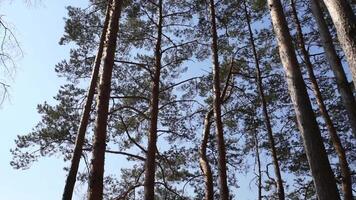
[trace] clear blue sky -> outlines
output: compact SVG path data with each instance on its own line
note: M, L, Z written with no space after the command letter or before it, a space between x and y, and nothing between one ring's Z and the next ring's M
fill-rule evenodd
M17 60L17 71L13 83L11 83L11 99L3 104L0 110L0 128L2 137L0 141L0 178L3 181L0 188L0 200L17 200L21 199L32 200L47 200L60 199L61 194L64 183L64 178L65 174L63 170L64 164L62 160L54 158L42 159L34 164L29 170L13 170L9 164L11 157L9 149L14 147L14 141L16 135L28 133L40 119L36 109L37 104L47 101L52 101L52 97L58 92L59 85L64 82L57 77L54 71L55 64L68 56L68 48L58 45L59 38L63 34L64 24L63 18L66 16L65 6L70 5L78 6L87 2L80 0L58 0L44 1L40 4L30 6L26 4L21 0L12 1L8 0L2 0L0 3L0 15L4 15L3 18L15 28L15 33L25 54L22 59Z
M64 27L64 18L66 14L65 6L69 5L76 6L84 6L87 1L79 0L58 0L44 1L33 6L29 6L20 0L10 2L10 0L0 0L0 15L4 15L3 19L12 24L15 29L14 31L24 53L23 59L17 60L17 72L14 80L11 84L11 100L5 102L0 109L0 128L2 136L0 142L0 177L3 181L0 190L0 200L17 200L21 199L32 200L49 200L60 199L64 185L65 175L63 168L65 165L61 158L41 158L39 162L35 162L29 170L15 170L8 164L11 160L11 155L9 149L14 147L14 140L18 134L28 134L41 118L36 109L37 105L45 101L55 103L52 97L57 93L59 86L65 82L57 77L53 67L61 60L69 56L69 47L58 45L59 38L62 36ZM242 188L238 191L240 199L253 199L256 195L256 191L248 187L249 182L248 178L241 175L239 178ZM110 162L111 166L120 166L119 161L111 157ZM85 192L85 187L84 190L76 195L77 198Z

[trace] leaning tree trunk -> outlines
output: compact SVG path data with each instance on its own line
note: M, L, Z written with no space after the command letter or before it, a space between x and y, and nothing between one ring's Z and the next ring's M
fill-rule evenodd
M292 41L284 14L282 5L280 0L268 0L269 9L270 9L271 18L278 44L280 57L283 66L285 70L289 91L294 107L298 124L298 127L302 137L309 165L318 197L319 200L339 200L340 198L338 190L336 185L336 181L332 171L330 165L322 139L320 131L314 115L308 94L306 88L306 86L301 73L293 46Z
M119 17L120 19L122 0L114 0L111 2L110 11L110 19L106 36L105 45L104 45L102 61L102 70L100 78L100 82L99 86L97 104L97 116L95 124L94 135L93 153L91 162L91 166L90 170L89 179L88 200L103 200L103 186L104 166L105 152L106 146L107 124L111 85L112 72L114 64L117 37L119 26Z
M265 124L267 131L270 148L272 155L273 162L276 179L278 195L279 200L284 200L285 196L282 177L281 174L278 160L277 151L275 146L275 142L274 138L271 124L270 119L267 108L267 100L266 102L264 91L262 79L260 67L259 60L255 44L255 42L251 26L250 17L250 16L247 9L246 2L245 0L244 3L244 9L246 17L249 33L249 37L252 48L254 58L256 67L257 82L258 90L261 100L262 108L264 119Z
M343 101L344 106L347 111L350 125L354 136L356 139L356 104L354 96L344 70L340 59L334 47L332 38L327 25L325 21L323 13L320 5L317 0L311 0L311 10L313 14L319 29L320 38L328 60L330 66L333 71L340 94Z
M212 122L211 119L213 115L214 110L210 109L206 114L204 120L204 124L203 135L201 145L199 149L199 161L202 172L204 176L205 188L205 200L213 200L214 195L213 178L213 177L210 164L207 155L207 147L211 126ZM233 67L233 58L232 57L229 72L227 76L225 85L223 90L221 94L222 104L226 102L232 94L231 90L229 95L227 94L230 80L231 78L233 83L233 77L232 73Z
M353 82L356 88L356 18L354 13L352 9L347 0L323 0L334 24L337 32L338 39L345 54L351 73L352 71Z
M207 147L209 136L211 125L211 118L213 114L213 110L209 110L207 114L205 115L204 122L203 136L201 144L199 151L199 155L200 159L199 160L200 166L204 176L205 188L205 200L214 200L213 178L211 169L207 155Z
M292 14L295 21L296 27L297 40L297 44L302 54L303 59L305 63L314 94L321 114L325 122L333 145L338 155L342 177L342 187L344 194L344 200L353 200L352 193L352 185L350 171L345 152L335 127L328 112L321 93L315 76L313 70L313 66L310 60L309 52L306 50L305 43L301 25L298 17L296 8L295 1L291 0Z
M89 121L91 108L94 97L95 91L97 85L100 66L104 46L105 38L109 21L109 6L106 12L106 16L103 29L100 40L98 51L94 62L90 84L87 94L86 100L81 118L81 119L77 133L75 145L72 160L71 158L71 163L68 175L66 181L64 190L62 200L71 200L72 198L74 188L79 165L85 139L85 135Z
M227 183L227 175L226 158L226 154L224 138L221 111L221 106L222 102L220 94L221 94L220 87L220 68L218 58L217 30L216 26L216 22L215 7L214 0L210 0L209 2L211 30L212 38L212 42L211 46L213 67L213 86L214 94L213 107L216 126L216 133L218 153L218 169L220 189L220 196L221 200L229 200L229 191Z
M157 40L155 48L155 66L153 78L152 87L150 107L150 126L148 140L148 146L146 156L145 170L144 191L144 200L154 200L155 172L155 162L156 154L157 146L156 148L157 138L158 115L159 113L159 94L161 66L161 50L162 34L163 12L163 0L159 0L158 5L158 9L159 9L158 13L159 17L158 16L157 36Z

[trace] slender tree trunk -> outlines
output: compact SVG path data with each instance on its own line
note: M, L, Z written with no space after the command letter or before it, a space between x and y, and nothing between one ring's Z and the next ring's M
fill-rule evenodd
M325 122L333 145L338 155L342 177L342 186L344 194L345 200L353 200L352 194L352 190L351 177L348 163L346 157L345 151L342 145L336 129L332 122L331 118L324 103L323 98L318 85L315 75L313 71L313 66L310 60L309 53L306 48L303 34L302 29L297 13L295 2L294 0L291 0L292 14L296 24L297 44L302 54L312 86L313 91L321 114Z
M345 54L351 73L352 71L353 82L356 88L356 18L354 13L352 9L347 0L323 0L331 17L336 29L337 33L338 39Z
M253 34L250 21L250 16L247 9L246 2L247 1L244 1L245 11L246 18L248 26L250 42L252 46L252 49L255 61L256 69L257 82L259 94L261 99L262 108L264 119L265 124L268 136L269 143L273 161L274 168L276 179L278 195L279 200L284 200L285 196L282 177L281 175L275 143L271 124L270 119L267 108L267 100L266 102L264 91L260 67L259 60L256 48Z
M221 113L221 106L222 102L220 94L221 94L220 87L220 68L218 58L218 46L217 42L218 38L217 33L216 22L215 7L214 0L210 0L209 3L210 14L211 22L211 26L212 42L211 46L213 67L213 82L214 98L213 107L216 126L216 133L218 152L218 171L219 175L220 195L221 200L229 200L229 191L227 183L227 175L226 158L226 154L224 138L223 127Z
M253 134L255 145L256 156L258 172L258 200L262 200L262 178L261 163L260 156L259 145L257 132L254 132Z
M311 10L314 16L316 22L318 26L321 40L323 46L329 63L334 74L339 91L349 118L349 122L354 136L356 139L356 104L355 99L348 81L340 59L334 47L332 38L327 25L325 21L323 13L320 5L317 0L311 0Z
M320 131L313 112L309 97L307 93L306 86L301 73L293 46L292 41L284 14L282 5L280 0L268 0L268 4L270 11L272 22L278 43L280 58L285 69L289 92L294 106L299 130L303 139L305 150L313 178L314 183L319 200L339 200L340 198L338 190L336 185L336 181L332 171L330 165L322 139Z
M84 108L78 130L72 159L71 158L71 163L68 175L66 181L64 190L62 200L71 200L72 198L74 188L76 180L76 177L78 170L82 153L82 151L85 139L85 135L89 120L92 103L94 98L95 90L97 85L99 72L100 68L100 63L103 51L104 43L108 25L109 21L109 8L107 8L105 21L103 30L101 36L98 51L94 62L90 84L87 94L86 100Z
M163 12L163 0L159 0L158 5L159 9L158 14L159 15L158 20L157 40L155 48L155 66L152 85L151 99L150 106L151 106L150 111L151 116L150 117L150 126L148 140L148 145L146 157L145 169L144 192L144 200L154 200L155 194L154 196L155 176L155 166L157 135L158 118L159 110L159 93L160 83L161 61L161 46L162 34Z
M104 165L106 144L107 126L108 113L110 96L112 72L114 64L116 47L117 37L119 26L119 17L120 19L122 0L114 0L111 2L110 11L110 19L106 36L105 45L104 45L102 61L102 72L101 72L99 88L98 92L97 115L94 132L93 153L91 162L91 166L89 179L88 200L103 200L103 187Z
M213 178L211 169L208 158L207 157L207 146L211 125L211 118L213 114L213 110L209 110L204 119L204 126L203 137L199 151L200 157L200 166L204 176L205 182L205 200L213 200L214 195L213 184Z

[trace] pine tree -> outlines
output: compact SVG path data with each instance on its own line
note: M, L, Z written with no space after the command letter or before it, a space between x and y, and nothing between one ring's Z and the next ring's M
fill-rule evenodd
M227 179L226 154L224 136L223 129L223 125L221 115L221 106L222 104L220 86L220 69L218 57L218 46L217 41L218 43L216 24L215 8L215 4L214 0L209 0L209 4L211 23L211 32L212 38L211 49L212 53L213 73L213 84L214 98L213 96L214 101L213 105L215 124L216 122L216 133L218 152L219 177L220 195L222 200L229 200L229 191L227 183Z
M106 143L107 131L107 122L108 118L111 84L112 74L115 58L115 54L118 30L119 28L119 20L121 12L122 1L118 0L113 0L109 4L110 18L106 33L105 43L103 51L102 62L102 71L100 77L100 83L98 87L97 110L97 116L95 124L93 148L93 154L92 158L89 178L88 193L88 199L93 200L99 200L103 199L103 185L104 167Z
M284 14L282 5L279 0L268 0L268 4L274 29L279 47L279 52L283 66L284 66L289 90L294 106L297 118L299 130L302 136L304 145L314 182L317 193L319 199L323 200L330 199L340 199L336 185L335 178L331 169L330 165L315 117L311 105L306 89L306 87L299 68L297 59L291 41L292 41Z
M327 25L325 21L323 13L319 1L312 0L310 4L311 4L311 10L313 14L320 33L320 38L331 68L333 71L340 94L348 114L350 126L351 126L354 136L356 136L356 110L354 109L356 105L354 96L351 89L349 84L344 70L340 59L337 53L333 44L333 40Z
M316 100L319 107L319 111L321 114L325 122L333 145L338 155L341 171L343 178L342 177L343 185L343 191L345 195L345 199L352 199L352 188L351 177L349 167L346 156L345 151L339 137L336 129L332 121L328 111L325 104L321 93L313 70L313 66L310 60L308 51L305 47L304 37L303 34L302 29L297 13L295 2L294 0L291 0L292 14L295 21L297 32L297 44L302 54L304 62L307 69L310 81L311 81L314 94L316 96Z
M106 12L106 17L102 33L100 38L100 42L97 54L94 63L90 85L88 89L86 100L84 107L76 138L76 140L70 168L67 178L62 199L65 200L71 200L72 198L74 188L77 174L85 140L85 134L89 123L90 113L93 102L96 86L98 82L98 78L100 69L101 60L103 52L105 38L108 25L109 21L109 8Z
M347 59L350 70L352 73L353 81L356 88L356 29L356 18L354 13L349 3L345 0L324 0L324 2L333 22L337 32L338 39L344 52Z
M276 179L278 194L278 196L280 200L284 200L285 196L283 182L281 175L277 153L275 145L275 141L274 138L269 114L268 114L266 98L265 97L261 74L259 58L257 52L255 45L254 37L251 26L249 13L247 9L246 1L244 1L244 7L246 19L247 22L250 41L252 48L253 53L256 67L256 78L258 90L258 92L260 96L263 113L265 124L267 130L268 138L270 145L270 149L271 149L274 168ZM258 146L258 144L256 141L256 145ZM258 154L257 151L256 154Z

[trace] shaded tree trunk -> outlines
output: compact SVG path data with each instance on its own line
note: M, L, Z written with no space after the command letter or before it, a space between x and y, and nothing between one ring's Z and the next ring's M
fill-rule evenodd
M255 146L257 166L258 170L258 200L262 200L262 178L261 163L260 156L259 145L257 132L254 132L253 134Z
M199 151L200 160L199 158L199 160L201 169L203 173L205 181L205 200L213 200L214 195L213 184L213 178L211 169L208 158L207 157L207 145L210 132L211 124L211 118L213 114L213 110L209 110L204 119L204 124L203 137Z
M347 0L323 0L334 24L337 32L337 36L343 50L345 54L351 73L352 71L353 82L356 88L356 18L354 13L352 9Z
M270 10L271 18L279 48L280 59L285 70L289 91L294 107L298 124L298 127L302 137L306 154L316 190L319 200L339 200L340 198L336 184L336 181L332 171L330 165L322 139L320 131L313 112L309 97L307 93L306 86L301 73L293 46L292 41L284 14L282 5L280 0L268 0L268 5Z
M279 200L284 200L285 196L282 177L281 175L275 143L271 124L270 119L267 108L267 103L265 97L262 79L260 67L259 60L255 44L255 42L251 26L250 17L250 16L247 9L246 2L245 0L244 2L244 9L248 26L249 33L249 37L252 48L254 58L256 67L256 73L258 90L260 97L261 101L264 120L268 136L268 139L272 156L272 157L274 168L276 179L278 195Z
M352 193L352 188L350 171L345 152L339 137L336 129L327 110L326 106L324 103L322 95L313 70L313 66L310 60L309 53L306 48L303 34L302 29L297 13L295 2L294 0L291 0L292 14L295 21L296 27L297 40L297 44L302 54L303 59L305 63L310 80L312 85L312 89L316 98L317 103L321 114L325 122L333 145L337 153L339 160L340 168L342 176L342 186L344 194L345 200L353 200Z
M94 132L93 152L89 177L88 200L103 200L103 187L104 165L106 144L107 126L108 113L110 96L112 72L114 64L116 47L117 37L119 26L119 17L120 19L122 0L113 0L109 6L110 10L110 19L106 36L105 45L104 45L102 61L102 72L101 72L99 88L98 92L97 115Z
M157 138L158 115L159 113L159 92L160 84L161 62L161 50L162 34L163 12L163 0L158 0L158 9L159 9L158 13L159 17L158 16L157 36L157 40L155 48L155 67L153 77L151 97L150 106L150 124L148 140L148 146L146 156L145 170L144 191L144 200L154 200L155 172L155 162L156 154L157 146L156 148Z
M222 102L220 94L221 94L220 87L220 68L218 58L218 46L217 42L218 38L217 33L216 22L215 7L214 0L210 0L209 3L210 17L212 40L211 49L212 53L213 71L213 88L214 92L213 105L214 114L216 126L216 133L218 153L218 172L219 176L220 196L221 200L229 200L229 191L227 183L227 175L226 158L226 154L224 138L223 127L221 113L221 106Z
M318 25L320 37L324 49L329 63L334 74L339 91L349 118L349 122L354 136L356 139L356 104L354 96L348 81L340 59L334 47L332 38L327 25L325 21L323 13L320 5L317 0L311 0L311 10L314 16L317 25Z
M103 29L100 40L98 51L94 62L90 84L87 94L86 100L81 118L81 119L77 133L76 140L70 167L69 172L67 177L63 194L62 200L71 200L72 198L74 188L76 180L76 177L78 170L83 149L85 139L85 135L90 117L90 113L95 93L96 85L97 87L101 60L104 46L105 38L109 21L109 17L110 12L108 7L106 12L106 16Z

